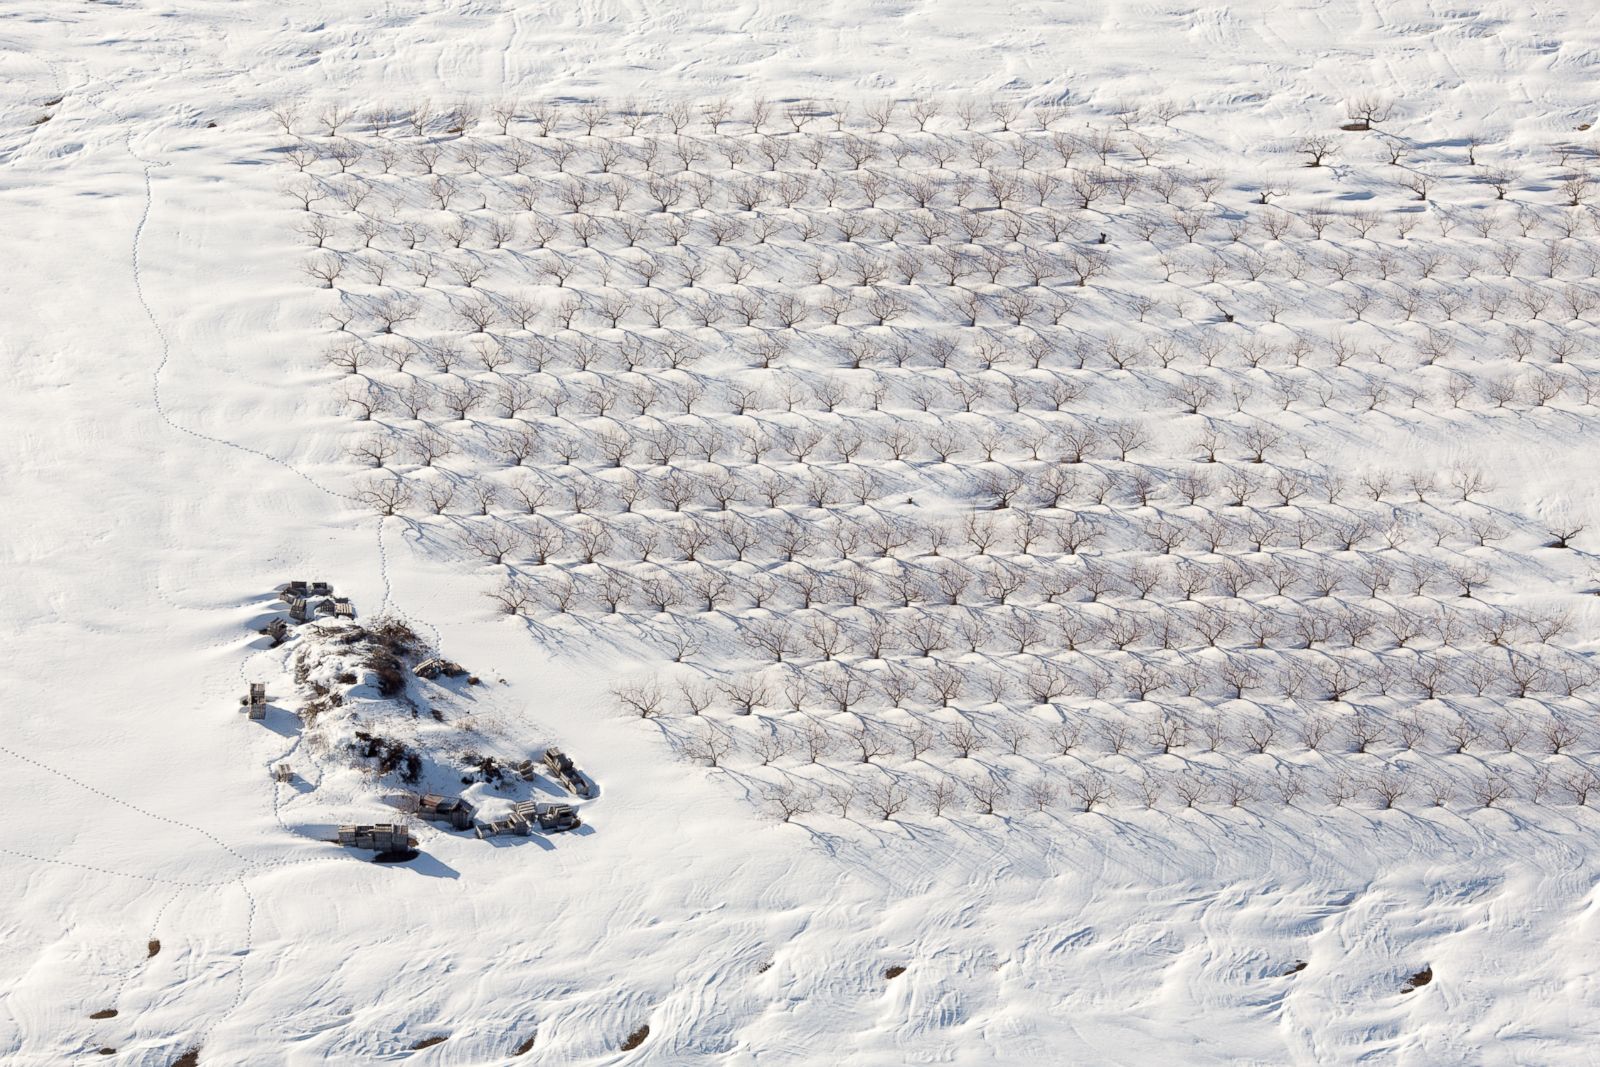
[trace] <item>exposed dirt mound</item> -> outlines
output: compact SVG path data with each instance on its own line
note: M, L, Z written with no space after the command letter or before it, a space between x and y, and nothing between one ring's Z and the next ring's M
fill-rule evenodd
M1401 994L1407 994L1430 983L1433 979L1433 972L1430 966L1422 969L1412 975L1407 983L1401 990Z
M623 1051L630 1051L639 1047L648 1038L651 1029L646 1023L630 1034L623 1042L619 1048Z

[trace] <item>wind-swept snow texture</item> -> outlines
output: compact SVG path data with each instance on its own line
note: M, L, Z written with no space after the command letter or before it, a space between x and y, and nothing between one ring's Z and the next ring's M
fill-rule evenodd
M964 791L942 817L920 799L893 819L826 806L781 824L750 803L766 772L679 758L666 726L619 711L611 689L666 666L623 658L599 612L532 630L491 610L492 567L435 545L426 522L377 517L360 499L319 290L298 270L309 249L279 188L292 175L270 107L303 100L308 141L320 108L521 100L788 100L903 101L934 97L1066 106L1063 131L1120 130L1119 107L1177 101L1181 115L1122 134L1117 166L1139 168L1132 132L1182 148L1167 164L1221 179L1216 201L1237 214L1281 181L1283 211L1357 213L1379 180L1381 137L1339 133L1347 99L1375 93L1396 104L1385 127L1438 182L1439 212L1383 178L1384 242L1445 257L1450 292L1474 290L1462 254L1514 293L1550 290L1487 322L1478 296L1456 324L1432 297L1400 318L1389 284L1372 335L1300 222L1319 345L1346 330L1388 392L1340 394L1300 464L1430 473L1448 503L1450 471L1481 469L1490 485L1472 511L1502 538L1485 603L1571 617L1557 644L1578 663L1595 648L1588 548L1597 543L1593 308L1551 325L1564 295L1593 287L1594 224L1562 188L1592 155L1597 24L1583 3L1280 2L1201 6L1133 4L783 3L50 2L15 0L0 10L1 464L4 503L0 763L9 809L0 841L0 1056L7 1063L198 1063L675 1064L1588 1064L1599 1041L1592 947L1600 936L1596 814L1572 789L1596 751L1592 688L1526 705L1491 677L1473 714L1557 707L1578 738L1486 734L1456 754L1437 706L1417 754L1398 752L1392 723L1372 752L1329 756L1370 770L1348 798L1328 773L1312 795L1144 803L1122 784L1130 759L1097 734L1065 762L1117 776L1119 795L1087 812L1065 795L1039 812L1018 792L988 815ZM340 822L388 822L383 783L321 776L287 711L250 724L237 709L248 680L290 692L291 654L260 639L274 585L291 578L328 579L368 617L391 613L486 680L450 705L491 736L562 746L600 785L579 833L481 841L418 824L422 858L383 866L318 840ZM1511 791L1486 807L1466 789L1435 806L1421 780L1390 810L1367 789L1383 769L1476 759ZM1476 136L1494 165L1518 168L1513 198L1544 214L1527 236L1508 207L1491 233L1437 225L1451 203L1499 211L1465 154ZM1096 409L1090 393L1085 418L1150 415L1156 456L1186 458L1197 415ZM1475 390L1451 417L1448 377L1417 354L1436 332ZM1098 282L1131 300L1161 273L1151 249ZM1322 765L1287 733L1262 755L1229 738L1234 757ZM1141 767L1206 763L1198 736L1163 757L1139 734ZM1309 134L1341 137L1332 168L1304 168L1295 142ZM1342 220L1337 236L1369 271L1377 255ZM1120 250L1139 244L1131 217L1107 205ZM1540 547L1559 525L1588 527L1567 550ZM1523 266L1492 267L1496 246L1527 243ZM1228 326L1189 296L1187 329ZM1213 300L1198 251L1185 286ZM1137 320L1076 323L1102 338ZM1206 247L1228 246L1220 216Z

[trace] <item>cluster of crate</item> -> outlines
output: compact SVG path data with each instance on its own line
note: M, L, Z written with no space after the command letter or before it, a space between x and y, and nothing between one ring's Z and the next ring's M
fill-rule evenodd
M502 818L479 822L474 829L479 839L508 834L527 836L537 829L542 832L555 832L575 829L582 821L570 804L554 804L525 801L516 804L510 813Z
M577 796L587 798L591 796L591 787L589 783L570 758L558 748L552 746L546 749L543 760L550 774L565 788Z
M395 823L376 824L352 824L339 826L337 840L339 844L348 847L367 849L380 853L406 852L414 848L417 843L404 825Z
M572 805L564 803L543 803L530 800L516 803L506 815L493 819L477 819L477 808L462 797L428 793L416 799L414 813L423 820L444 824L457 831L472 830L479 839L505 835L529 836L536 831L546 833L570 830L581 825L581 819ZM353 824L339 827L337 841L342 845L379 851L402 851L413 846L409 836L399 824ZM592 787L570 758L558 748L550 747L543 753L542 762L553 778L574 795L586 798L592 796ZM527 782L535 778L537 764L533 760L525 760L513 767L513 773Z
M353 619L355 612L349 597L336 597L331 582L292 580L279 587L278 599L288 605L288 618L275 617L260 631L270 637L275 647L287 640L292 624L304 623L317 616L328 616L337 619ZM239 700L249 719L259 721L266 719L267 701L265 682L250 682L248 692Z
M555 832L573 829L582 823L571 804L528 801L516 803L509 814L497 819L477 820L477 809L462 797L428 793L416 799L415 814L426 821L446 824L453 830L473 830L480 839L505 834L528 835L536 831ZM263 631L278 645L288 638L291 623L304 623L319 615L352 620L355 612L349 598L335 596L331 582L291 580L279 588L279 599L288 605L288 618L274 618ZM385 853L406 852L417 843L402 823L341 824L336 839L340 845ZM591 786L569 757L556 747L547 748L541 760L554 779L576 796L591 797ZM417 664L412 672L421 678L456 677L467 673L460 665L435 656ZM267 698L265 682L251 682L247 694L239 701L252 721L266 718ZM524 760L512 770L526 782L535 778L536 766L533 760ZM286 763L274 767L274 780L287 782L294 772Z
M505 834L527 835L536 830L550 832L572 829L581 824L581 819L570 804L544 804L527 801L516 804L508 815L500 819L480 821L476 826L477 837L483 838ZM553 746L546 749L541 761L553 778L575 796L586 798L592 796L592 786L562 750ZM533 760L525 760L512 769L523 780L531 781L537 772Z
M306 622L317 616L330 616L337 619L354 619L355 615L353 605L348 597L335 596L331 582L292 580L279 588L279 599L288 605L288 618L273 618L262 631L271 638L275 647L288 638L291 626Z
M465 669L455 662L438 657L431 657L420 662L412 669L412 673L418 677L431 680L436 679L442 675L446 677L458 677L466 673Z

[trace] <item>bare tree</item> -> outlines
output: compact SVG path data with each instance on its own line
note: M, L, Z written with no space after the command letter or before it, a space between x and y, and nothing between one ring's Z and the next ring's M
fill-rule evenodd
M1363 131L1372 129L1376 125L1386 122L1392 113L1394 105L1392 101L1376 93L1366 92L1345 101L1346 115L1351 124L1350 128Z
M897 781L886 778L875 783L867 789L865 801L869 809L875 813L882 820L888 821L905 808L910 799L909 788Z
M1101 254L1087 250L1072 250L1063 258L1062 263L1067 273L1071 275L1078 287L1086 287L1090 281L1106 272L1109 266L1107 258Z
M711 768L718 768L734 748L734 742L732 737L719 728L709 723L703 723L699 732L682 742L682 751L687 758L702 761Z
M1103 776L1097 773L1091 773L1074 778L1068 788L1071 795L1081 806L1082 810L1088 812L1112 798L1113 792L1110 782Z
M1211 798L1213 792L1210 781L1197 771L1191 770L1176 777L1172 787L1186 807L1193 807Z
M997 808L1008 798L1010 791L1009 786L1004 779L993 776L986 776L967 780L966 787L980 814L991 815L996 814Z
M361 485L357 492L357 498L364 504L374 509L382 516L391 516L396 514L411 502L411 493L407 484L399 478L385 478L377 477L369 480Z
M653 680L631 681L618 684L612 690L612 696L621 708L641 718L650 718L660 714L665 702L665 695L659 684Z
M971 758L973 753L982 747L982 737L968 724L962 721L944 732L945 743L961 758L966 759Z
M1561 782L1563 788L1568 792L1574 803L1580 806L1586 805L1591 794L1600 793L1600 777L1594 770L1584 767L1580 767L1563 775Z
M333 289L342 272L344 264L338 255L331 253L324 253L306 260L302 266L304 273L322 283L322 288Z
M1586 529L1586 523L1569 517L1558 517L1550 523L1548 527L1550 539L1544 547L1563 549L1571 548L1569 542Z
M830 784L825 791L827 796L841 818L848 818L851 806L857 801L858 794L857 787L854 782L847 780Z
M787 780L769 788L763 792L763 801L771 816L785 823L814 811L821 795L816 791Z
M1326 160L1337 152L1337 144L1332 137L1324 135L1307 135L1297 142L1295 150L1299 153L1308 157L1307 167L1322 167Z
M1489 808L1513 795L1510 783L1502 775L1491 773L1471 784L1471 796L1480 807Z
M954 804L957 794L956 783L948 777L940 777L930 784L925 791L925 798L934 816L943 816L945 809Z
M1059 798L1060 792L1057 787L1046 779L1040 778L1030 783L1025 792L1025 796L1029 804L1033 806L1036 811L1042 812L1054 805Z

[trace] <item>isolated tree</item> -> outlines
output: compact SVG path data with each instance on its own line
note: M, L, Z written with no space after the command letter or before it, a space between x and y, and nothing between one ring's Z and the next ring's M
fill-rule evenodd
M1337 152L1338 146L1332 137L1325 135L1308 135L1303 137L1296 143L1295 150L1299 153L1308 157L1306 166L1315 168L1323 166L1326 160Z
M1569 517L1558 517L1548 525L1548 534L1550 538L1545 547L1563 549L1571 548L1569 542L1576 537L1586 529L1586 523Z
M1392 101L1376 93L1366 92L1348 99L1345 103L1346 115L1352 126L1359 130L1370 130L1374 126L1388 121L1394 106Z

